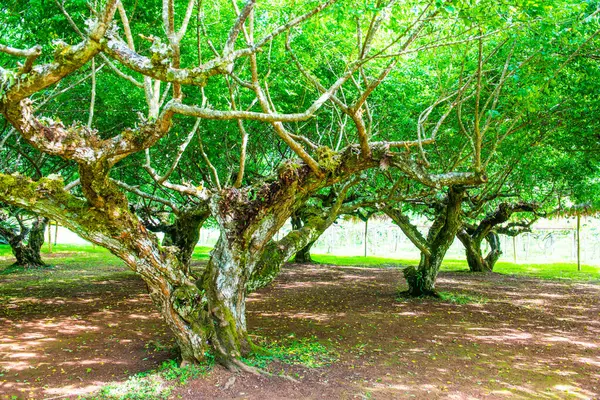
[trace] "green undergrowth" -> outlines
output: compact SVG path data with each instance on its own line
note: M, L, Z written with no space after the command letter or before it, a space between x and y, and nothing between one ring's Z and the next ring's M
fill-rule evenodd
M266 369L273 361L277 360L283 363L291 365L300 365L309 368L319 368L328 366L337 361L339 356L334 350L318 341L315 337L297 339L292 336L280 341L260 342L258 343L265 350L264 353L255 353L247 358L241 360L247 364L262 369Z
M164 361L158 369L142 372L128 378L125 382L109 384L103 387L94 396L79 398L82 400L117 400L138 400L167 399L177 385L185 385L190 380L206 375L212 368L214 364L214 360L210 357L205 365L188 365L181 368L175 360Z
M404 291L398 296L397 301L402 302L441 302L461 305L470 304L482 304L487 303L489 299L481 295L469 293L451 292L442 291L444 292L438 292L439 297L424 296L422 297L409 297Z
M479 295L461 293L445 292L438 292L441 301L456 304L481 304L485 303L489 301L489 299L483 296Z
M398 297L397 301L406 302L408 301L413 302L441 302L461 305L470 304L482 304L486 303L490 300L485 297L480 295L463 293L445 292L438 292L439 298L431 297L409 297L402 294Z

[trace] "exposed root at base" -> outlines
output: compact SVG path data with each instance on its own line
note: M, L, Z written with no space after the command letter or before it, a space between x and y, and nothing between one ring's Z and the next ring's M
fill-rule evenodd
M227 365L224 365L224 367L233 372L244 372L252 374L256 376L265 376L277 378L282 378L291 382L296 383L300 383L299 381L287 375L276 375L269 372L263 369L258 368L250 366L237 359L233 359L228 361Z

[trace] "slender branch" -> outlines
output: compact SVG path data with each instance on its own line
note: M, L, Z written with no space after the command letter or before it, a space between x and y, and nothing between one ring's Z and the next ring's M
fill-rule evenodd
M0 44L0 52L8 54L13 56L26 58L26 61L20 69L19 73L23 74L30 72L36 59L41 55L42 51L41 46L37 45L31 48L27 49L18 49L7 46Z

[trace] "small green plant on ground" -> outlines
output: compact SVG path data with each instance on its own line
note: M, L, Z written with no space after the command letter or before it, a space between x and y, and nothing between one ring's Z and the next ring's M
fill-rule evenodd
M243 360L246 364L262 369L266 368L272 361L277 360L290 365L301 365L310 368L320 368L330 365L338 359L338 354L333 350L322 344L314 337L301 339L289 338L280 341L276 341L268 343L261 343L265 353L256 352L249 357Z
M181 367L175 360L168 360L162 363L158 369L139 373L128 378L127 381L120 383L113 383L105 386L93 397L87 397L84 399L93 400L115 399L124 400L137 400L166 399L171 394L174 384L185 385L190 380L205 374L211 369L214 364L214 359L208 356L208 362L203 365L189 365Z
M490 300L480 295L462 293L444 292L438 292L439 298L429 297L416 297L416 298L405 295L401 293L397 300L402 302L409 301L433 301L450 303L463 305L466 304L481 304L485 303Z
M442 301L457 304L471 304L475 303L478 304L482 304L488 302L489 300L481 295L477 295L461 293L443 292L439 292L441 302Z

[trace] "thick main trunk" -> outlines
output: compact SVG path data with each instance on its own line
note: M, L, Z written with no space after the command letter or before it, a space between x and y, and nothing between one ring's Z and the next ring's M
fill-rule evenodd
M418 267L410 266L404 269L403 273L408 285L408 289L407 293L411 296L415 297L428 296L439 297L435 289L435 285L438 273L446 253L452 242L451 241L435 248L430 248L430 254L421 253L421 259Z
M23 267L28 268L33 268L42 267L46 266L41 257L39 249L36 251L27 244L22 242L13 245L11 242L11 248L14 255L16 259L14 265Z

